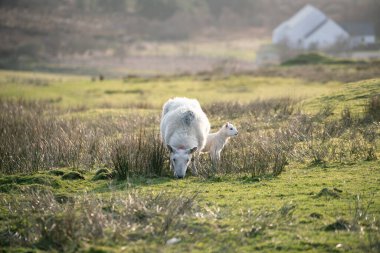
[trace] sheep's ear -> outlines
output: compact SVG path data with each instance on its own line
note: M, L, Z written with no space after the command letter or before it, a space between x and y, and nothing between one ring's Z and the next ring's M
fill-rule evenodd
M228 121L225 125L226 128L228 128L229 123Z
M195 152L198 148L196 147L194 147L189 150L189 154L191 154Z
M172 154L174 151L174 149L169 145L167 145L167 147Z

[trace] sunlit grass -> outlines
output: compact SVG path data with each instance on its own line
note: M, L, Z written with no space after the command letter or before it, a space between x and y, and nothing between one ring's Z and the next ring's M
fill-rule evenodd
M322 85L316 82L309 82L299 79L292 78L240 76L233 76L226 78L216 77L208 80L196 77L175 77L146 79L142 78L133 78L125 80L117 79L101 81L91 81L90 77L57 75L50 75L30 73L24 73L1 71L0 96L8 98L18 98L48 100L62 107L84 106L88 108L111 107L124 107L129 104L136 103L146 103L156 108L160 108L163 103L170 97L183 96L197 98L203 105L216 101L232 101L247 102L258 99L265 99L281 97L310 98L335 92L343 87L338 82L332 82ZM26 80L46 79L44 85L36 85Z
M219 41L195 40L190 42L145 42L137 48L133 48L129 49L128 54L135 56L176 56L174 57L182 56L203 57L208 58L231 59L250 61L254 61L256 56L256 52L261 45L267 43L269 39L253 40L241 39L237 38L235 39Z
M50 103L62 108L50 120L38 114L31 120L18 121L8 104L10 119L3 121L9 132L3 136L8 139L12 130L23 129L29 124L36 132L36 141L49 147L55 141L74 142L74 147L81 148L85 159L92 149L96 163L85 166L78 161L73 166L57 163L60 168L48 168L26 175L10 170L10 175L0 174L0 215L5 218L0 219L0 246L10 250L56 250L74 244L76 251L145 252L271 252L279 250L286 252L376 252L379 248L379 163L376 158L366 159L371 137L378 139L378 129L376 124L364 121L364 105L372 95L380 93L379 79L367 80L351 83L330 82L322 83L293 78L248 76L197 76L119 79L92 82L89 77L0 71L0 98L42 99L48 101L43 108L49 109ZM197 97L208 112L214 131L226 121L232 120L239 130L239 136L232 139L224 150L221 170L214 174L209 172L195 177L188 174L183 181L164 176L146 177L138 173L123 180L112 179L94 180L97 170L106 168L112 172L112 164L99 163L109 150L113 138L124 138L125 142L120 151L125 153L141 144L131 142L125 136L142 137L135 134L142 129L149 131L157 131L162 102L173 96ZM264 173L254 177L249 171L249 166L239 170L232 168L234 164L242 166L242 161L250 161L248 155L270 159L274 152L289 148L293 144L295 152L286 154L287 162L280 174ZM187 200L182 196L195 196L188 214L171 216L172 205L166 204ZM346 220L352 229L327 232L326 227L341 219ZM33 142L29 129L27 134L19 134L22 145L16 141L14 151ZM238 105L231 113L222 106L224 102L247 103L262 99L248 106ZM84 179L65 181L60 173L74 172L82 174ZM322 163L312 163L309 151L321 152ZM332 117L319 113L328 104L334 108ZM47 212L35 206L36 201L57 209ZM340 114L345 107L349 107L355 115L345 118ZM94 224L105 232L100 236L92 236ZM52 119L62 120L61 128L51 128ZM47 228L60 236L55 238L39 231ZM15 112L29 105L23 101L16 102ZM38 155L38 145L28 149L27 155ZM166 245L167 240L175 237L181 240L173 245ZM161 229L172 217L175 221L165 230ZM325 190L335 192L334 196L319 194ZM76 237L70 237L73 224L77 232ZM90 140L104 148L93 149ZM69 123L74 117L78 132ZM60 152L55 153L61 156L68 144L64 144ZM379 156L378 140L375 149L375 156ZM93 138L79 142L75 142L85 136ZM251 148L265 148L255 154ZM55 150L53 144L43 155ZM29 236L28 240L20 239L19 234ZM289 110L274 109L279 104ZM51 130L62 135L46 135ZM286 142L286 136L298 143ZM40 116L40 126L33 123ZM205 156L203 160L206 170L208 160ZM149 200L142 206L138 200ZM341 162L335 155L342 153ZM214 110L209 109L215 101ZM358 213L366 215L358 218ZM37 226L42 223L46 228ZM368 237L376 238L371 242ZM158 198L163 193L164 199ZM132 156L132 160L140 157Z

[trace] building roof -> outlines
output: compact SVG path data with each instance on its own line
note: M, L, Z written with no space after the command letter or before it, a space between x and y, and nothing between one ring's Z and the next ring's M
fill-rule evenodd
M370 23L359 22L357 23L352 22L348 23L344 23L340 25L344 28L342 29L346 30L351 36L362 36L369 35L374 36L375 34L375 30L374 25Z
M300 36L301 37L305 37L309 34L317 27L321 24L324 23L327 18L325 14L323 13L318 9L313 6L309 4L305 6L300 10L286 22L289 29L292 29L297 32Z

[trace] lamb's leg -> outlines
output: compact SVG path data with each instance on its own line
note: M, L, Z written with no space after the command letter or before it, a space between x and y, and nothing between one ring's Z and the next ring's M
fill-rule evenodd
M210 155L212 166L213 172L216 173L218 166L218 158L219 156L220 158L220 154L218 157L218 153L217 151L213 151L209 153L211 154Z
M216 152L216 159L217 163L219 163L221 156L220 157L221 150L220 150Z

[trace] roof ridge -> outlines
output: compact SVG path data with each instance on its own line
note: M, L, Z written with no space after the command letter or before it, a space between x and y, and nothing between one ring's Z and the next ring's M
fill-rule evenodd
M327 17L325 17L325 19L316 26L304 36L304 39L307 39L309 37L318 30L331 19Z

